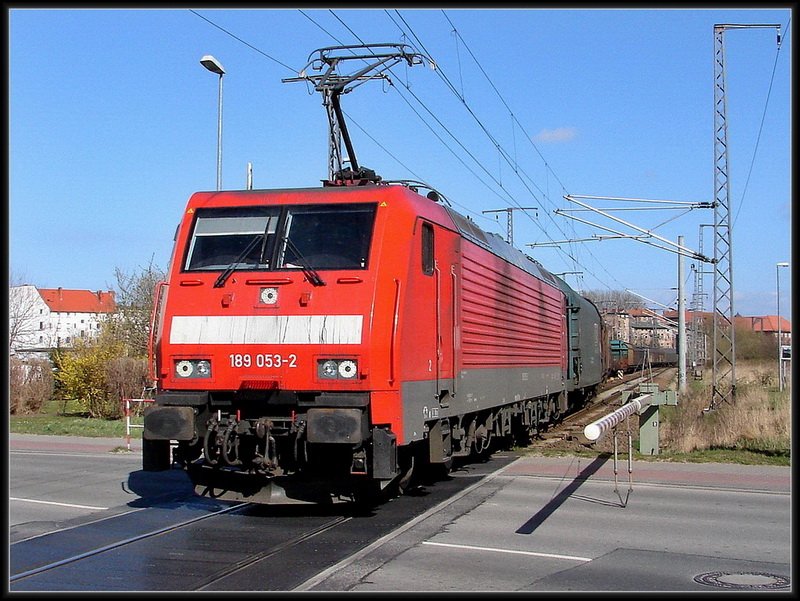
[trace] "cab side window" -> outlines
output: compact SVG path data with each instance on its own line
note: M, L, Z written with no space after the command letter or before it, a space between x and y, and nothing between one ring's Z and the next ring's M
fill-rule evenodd
M432 224L423 222L421 232L422 254L422 270L424 275L432 275L434 271L434 230Z

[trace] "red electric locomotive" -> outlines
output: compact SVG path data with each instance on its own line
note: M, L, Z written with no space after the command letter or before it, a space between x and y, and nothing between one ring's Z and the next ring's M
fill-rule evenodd
M190 199L177 233L167 280L157 291L151 346L158 395L145 414L143 457L145 470L167 469L173 460L186 467L198 490L220 497L273 503L286 499L320 502L375 493L394 483L402 488L419 463L447 469L454 458L489 453L495 440L524 440L590 396L603 377L601 320L595 306L527 256L438 201L436 192L423 197L414 183L388 183L358 165L338 105L339 95L364 78L364 68L348 79L330 74L344 59L374 60L377 69L385 69L389 60L418 60L401 45L378 45L368 54L334 54L363 47L336 47L317 51L329 70L313 82L324 93L333 132L342 132L352 167L344 169L334 144L328 182L317 189L199 192Z
M566 285L528 257L445 206L400 185L372 184L314 189L196 193L190 200L178 231L167 282L160 290L154 330L154 353L159 393L145 417L145 469L168 467L167 441L177 441L176 459L187 467L198 486L236 498L267 498L279 493L315 501L329 494L349 496L398 480L418 460L447 466L452 457L487 451L493 436L508 437L516 430L531 433L567 409L567 398L579 376L569 377ZM596 385L594 377L579 390Z

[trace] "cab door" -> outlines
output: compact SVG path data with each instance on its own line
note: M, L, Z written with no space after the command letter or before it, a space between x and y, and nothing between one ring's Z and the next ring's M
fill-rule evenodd
M434 295L434 338L436 362L435 368L436 390L437 398L446 405L446 399L455 392L455 378L457 371L455 363L457 357L456 346L457 336L455 330L456 324L455 320L458 288L458 264L457 260L460 237L453 232L430 223L422 221L422 242L423 274L429 274L433 277Z

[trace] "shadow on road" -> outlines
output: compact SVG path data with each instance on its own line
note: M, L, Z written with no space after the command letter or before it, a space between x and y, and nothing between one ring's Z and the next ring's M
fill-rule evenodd
M602 454L597 457L574 478L570 484L563 489L538 512L515 532L518 534L531 534L572 495L580 487L582 483L599 470L602 465L607 462L612 454Z
M184 470L172 469L158 472L140 470L130 473L127 482L122 483L123 489L140 497L127 504L132 507L149 507L172 501L190 498L194 496L194 488L190 479Z

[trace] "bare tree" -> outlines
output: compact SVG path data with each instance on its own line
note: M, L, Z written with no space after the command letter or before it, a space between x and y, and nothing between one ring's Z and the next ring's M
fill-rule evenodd
M39 330L39 310L41 306L41 298L35 287L24 283L21 276L10 274L9 281L9 350L11 351L27 344L32 344Z
M622 290L590 290L588 291L583 291L583 295L597 305L601 312L609 312L624 311L633 308L645 308L645 305L641 299L628 291Z
M133 357L146 357L151 325L150 321L153 307L155 287L166 276L165 271L155 265L152 256L148 265L130 274L119 268L115 269L117 296L116 295L117 314L103 326L109 329L115 339L123 343L127 355Z

